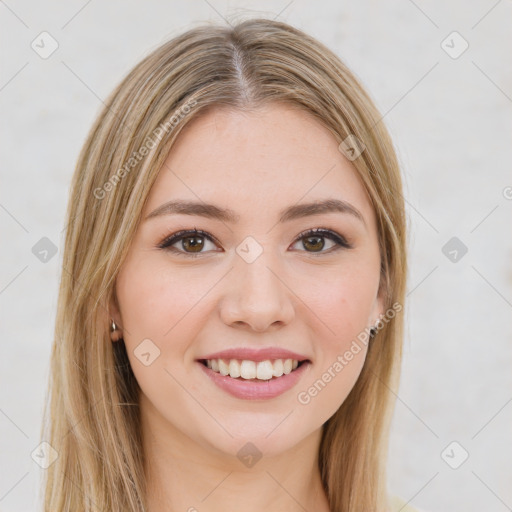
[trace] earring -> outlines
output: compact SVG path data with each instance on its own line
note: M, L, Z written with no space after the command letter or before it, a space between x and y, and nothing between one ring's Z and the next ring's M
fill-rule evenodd
M121 333L113 319L111 321L110 336L112 341L115 342L119 341L122 338Z
M377 332L377 329L375 327L371 327L373 328L370 328L370 334L369 332L370 339L372 339L376 336Z

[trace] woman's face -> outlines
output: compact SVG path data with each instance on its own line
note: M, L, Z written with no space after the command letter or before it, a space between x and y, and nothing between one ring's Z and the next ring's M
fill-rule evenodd
M383 312L378 293L380 262L375 215L351 162L343 156L330 132L306 113L287 106L273 104L250 114L216 109L188 124L173 147L150 193L142 219L115 285L119 308L111 304L114 319L121 325L130 362L141 389L141 411L146 423L163 436L184 436L214 453L234 456L249 441L264 455L275 455L297 445L316 432L339 408L357 380L366 356L367 345L356 340ZM235 351L216 362L204 363L205 359L227 349ZM339 201L337 209L304 206L327 201ZM201 233L168 240L174 233L196 229ZM274 376L291 369L286 359L296 359L302 363L288 374ZM165 205L178 201L197 205L179 208ZM318 228L321 233L306 233Z

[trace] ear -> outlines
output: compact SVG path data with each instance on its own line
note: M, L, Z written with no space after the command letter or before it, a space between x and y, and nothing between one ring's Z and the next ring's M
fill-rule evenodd
M119 306L116 295L114 290L109 300L108 306L109 316L110 314L109 323L112 318L116 324L120 325L121 323L121 316Z
M108 307L109 317L108 321L110 326L113 319L116 325L116 329L115 333L111 333L111 337L112 341L116 341L123 337L123 330L122 328L123 322L117 298L115 288L114 289L108 303Z

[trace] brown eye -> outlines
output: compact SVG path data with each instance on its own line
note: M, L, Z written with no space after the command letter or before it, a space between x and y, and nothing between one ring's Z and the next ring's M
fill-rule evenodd
M319 228L317 229L309 230L300 234L296 239L296 243L302 240L302 246L308 250L306 252L323 254L332 252L338 249L344 248L348 249L353 247L347 242L345 238L337 233L327 229ZM325 243L325 239L328 239L332 241L333 245L324 251Z
M205 232L195 229L193 230L186 230L175 233L168 237L158 245L159 248L171 251L180 255L193 257L200 256L212 251L205 250L205 244L211 243L214 248L212 250L219 253L215 248L217 244L212 236ZM302 241L302 247L306 249L306 252L322 254L330 253L342 248L349 249L353 246L348 243L344 237L328 229L319 228L302 232L297 238L295 244ZM325 250L325 239L329 239L333 244ZM174 246L181 242L176 248Z
M159 248L169 250L178 254L186 256L198 256L209 251L202 251L205 247L205 243L210 243L215 247L214 241L213 237L202 231L194 229L194 230L179 231L166 238L162 243L158 245ZM172 247L179 243L178 247Z
M183 248L192 252L201 252L201 250L204 246L204 240L201 240L201 237L195 236L193 237L186 237L181 239Z
M315 237L308 237L303 239L303 246L315 252L318 252L322 250L325 244L323 237L317 236L313 236Z

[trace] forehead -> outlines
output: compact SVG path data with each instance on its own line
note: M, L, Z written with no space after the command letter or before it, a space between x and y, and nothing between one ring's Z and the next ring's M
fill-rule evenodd
M263 216L277 212L292 204L335 198L351 202L372 224L373 212L367 194L355 169L339 150L337 141L324 125L306 112L285 104L270 104L255 111L247 112L216 108L191 121L182 131L171 150L153 186L144 211L144 216L167 201L175 199L213 203L236 212L243 221L257 214Z

